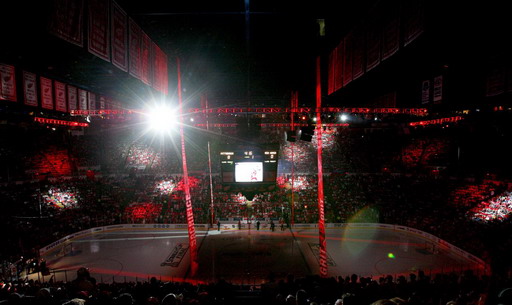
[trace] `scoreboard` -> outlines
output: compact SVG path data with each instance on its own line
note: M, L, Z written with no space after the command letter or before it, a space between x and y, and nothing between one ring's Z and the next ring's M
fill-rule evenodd
M229 148L227 147L219 152L220 156L222 181L223 184L239 184L243 185L258 184L268 184L276 182L278 162L278 145L267 145L265 146L238 146Z

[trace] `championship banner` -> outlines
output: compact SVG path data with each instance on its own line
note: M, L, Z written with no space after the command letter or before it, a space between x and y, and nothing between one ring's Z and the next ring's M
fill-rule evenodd
M381 44L381 30L380 25L377 21L371 21L368 26L366 33L366 72L374 68L380 64L381 57L381 50L380 52ZM374 18L373 20L378 20Z
M83 47L83 12L84 0L53 0L53 6L50 10L51 14L49 19L48 30L50 33L64 40L79 46Z
M99 99L99 109L102 110L107 109L105 108L106 104L106 100L104 96L100 96ZM110 109L112 108L107 108Z
M37 107L38 105L37 86L37 78L36 74L24 71L23 72L23 84L24 100L24 104L30 106Z
M344 39L343 69L343 86L345 86L349 84L352 80L353 75L352 72L353 50L353 43L352 32L348 34L347 34Z
M112 55L111 60L114 65L123 71L128 72L128 44L127 35L128 31L127 20L127 15L115 1L111 1L111 41Z
M89 0L88 3L88 51L93 54L107 61L110 61L110 39L109 32L110 34L109 23L109 1L105 0Z
M78 101L77 88L73 86L67 85L67 95L68 107L68 111L77 110L78 108Z
M399 17L398 13L399 11L398 7L392 7L389 11L382 26L383 30L382 35L382 41L381 60L384 60L395 54L399 48L399 30L400 26Z
M133 76L139 79L141 78L141 29L130 17L129 20L129 73Z
M88 92L88 102L89 110L96 110L96 94L91 92Z
M44 77L40 77L40 82L41 100L42 108L47 109L53 110L54 109L53 100L53 84L52 80Z
M151 41L149 37L146 33L142 32L141 33L141 81L142 81L146 84L150 85L150 43Z
M317 120L316 123L317 151L318 186L317 184L319 220L318 226L319 228L319 269L321 277L327 277L327 255L325 233L324 195L323 173L322 152L322 148L323 144L322 137L321 108L321 100L322 96L321 89L321 61L319 56L316 63L316 116Z
M365 71L364 58L365 60L365 32L359 27L355 32L353 38L353 67L352 65L353 80L357 79L363 75Z
M4 64L0 64L0 100L17 101L16 86L15 67L11 65Z
M87 97L88 95L86 90L78 89L78 102L79 110L88 110L88 102Z
M65 112L67 111L66 92L66 86L63 82L54 81L55 95L55 109L58 111Z
M423 33L424 29L424 0L410 0L403 2L402 7L403 12L402 15L404 19L404 46L406 46L412 42Z

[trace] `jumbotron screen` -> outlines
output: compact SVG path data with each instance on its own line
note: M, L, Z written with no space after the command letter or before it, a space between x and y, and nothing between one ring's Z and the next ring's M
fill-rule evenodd
M263 182L263 162L235 162L235 182Z

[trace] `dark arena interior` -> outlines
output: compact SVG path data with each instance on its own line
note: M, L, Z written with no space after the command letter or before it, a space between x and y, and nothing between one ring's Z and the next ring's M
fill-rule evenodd
M438 0L290 1L232 0L226 1L0 0L0 242L0 304L123 304L156 304L387 305L512 305L512 164L509 144L512 140L512 109L511 22L505 2L453 3Z

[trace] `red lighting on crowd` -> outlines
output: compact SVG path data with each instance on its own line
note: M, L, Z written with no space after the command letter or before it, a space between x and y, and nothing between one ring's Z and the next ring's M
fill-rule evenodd
M160 214L162 209L162 204L146 203L133 203L125 209L125 214L128 219L133 222L144 219L147 221L155 221Z
M188 179L189 186L191 189L196 188L200 186L200 180L197 178L193 176L189 176ZM182 178L177 184L175 188L176 191L184 191L184 181Z

